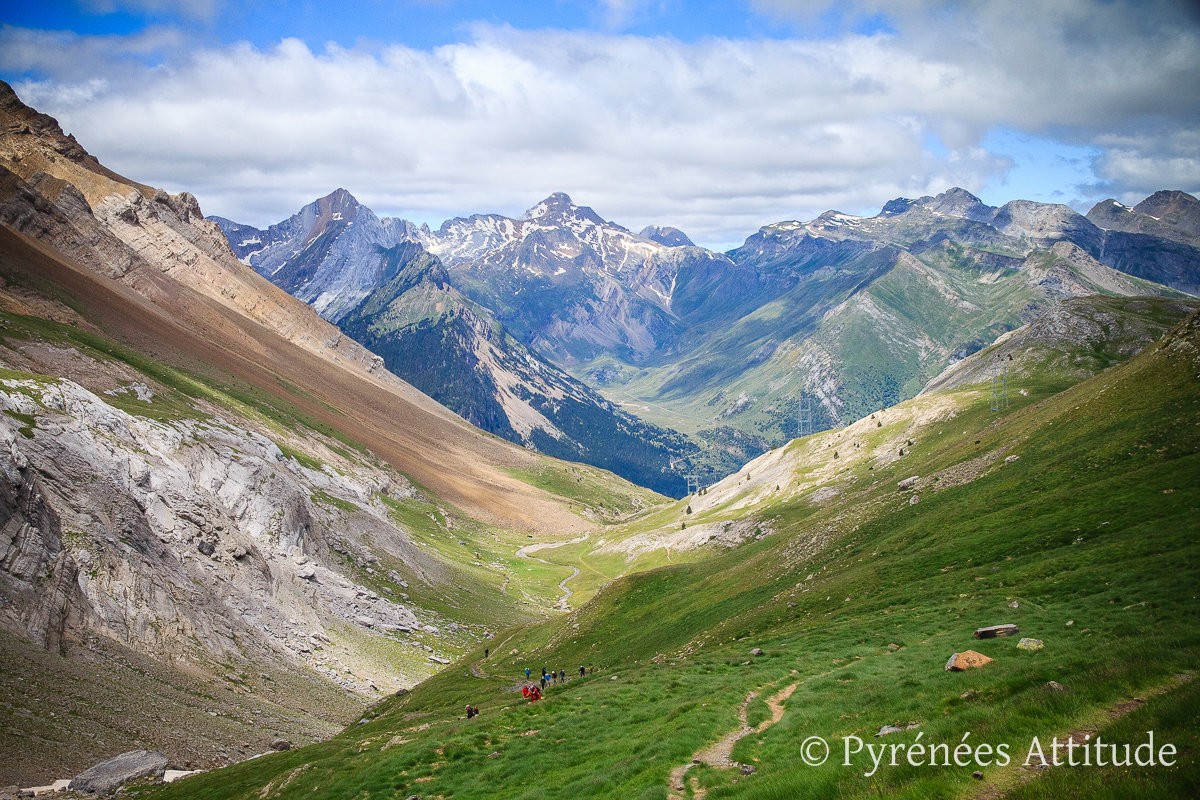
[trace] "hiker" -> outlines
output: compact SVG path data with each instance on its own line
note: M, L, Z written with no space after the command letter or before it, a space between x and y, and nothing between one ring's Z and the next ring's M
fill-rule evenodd
M479 715L479 709L467 703L466 712L467 720Z
M584 677L586 673L585 667L584 665L580 665L579 669L579 673L580 677Z
M541 690L545 690L547 682L547 675L543 674L540 680L541 684Z
M543 666L541 670L541 673L543 677L547 677L548 673L547 669Z
M485 659L488 658L490 650L490 648L485 647Z
M524 685L522 688L522 695L527 699L530 697L531 687L528 685Z
M531 677L531 670L528 666L525 669L525 675L527 679Z
M542 695L541 691L536 687L531 687L530 694L529 698L530 702L535 702L541 699Z

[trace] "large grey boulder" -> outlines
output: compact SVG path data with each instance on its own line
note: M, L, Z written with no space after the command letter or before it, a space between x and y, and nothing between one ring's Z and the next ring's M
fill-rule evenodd
M148 776L154 776L161 779L168 763L167 756L157 751L136 750L124 753L113 758L90 767L72 780L69 787L71 791L94 793L107 792L136 779Z

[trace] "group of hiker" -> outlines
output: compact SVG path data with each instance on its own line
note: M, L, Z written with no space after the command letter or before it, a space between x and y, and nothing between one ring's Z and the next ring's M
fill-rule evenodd
M527 683L521 686L522 696L530 702L535 702L542 699L547 686L567 682L567 670L557 670L549 671L543 666L541 677L538 683ZM577 670L580 677L596 672L594 664L585 667L582 663ZM467 718L470 719L479 715L479 708L467 705ZM524 669L526 680L532 680L532 670L528 667Z
M541 698L548 685L566 683L568 673L564 670L554 670L548 671L543 667L539 684L527 684L521 688L523 696L533 702ZM586 676L589 670L584 665L580 665L578 672L580 677ZM527 667L524 672L527 679L531 679L532 670ZM595 672L595 666L591 665L591 672Z
M536 702L542 698L547 686L566 682L568 674L566 670L548 670L543 666L541 670L541 676L538 683L525 683L521 688L522 696L530 702ZM594 664L585 665L581 664L578 669L578 673L581 678L590 673L594 673L596 669ZM478 708L468 704L466 708L466 715L468 719L478 716L480 712ZM532 681L532 669L527 666L524 670L524 674L527 681ZM484 656L485 660L490 654L490 648L485 648Z

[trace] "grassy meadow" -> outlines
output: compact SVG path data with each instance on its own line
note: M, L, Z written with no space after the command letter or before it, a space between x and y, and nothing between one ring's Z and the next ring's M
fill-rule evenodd
M574 612L496 634L485 660L482 646L408 693L387 699L333 740L132 793L139 798L597 798L1000 797L1195 797L1200 775L1196 756L1200 650L1200 401L1196 319L1142 355L1065 391L1017 394L1006 413L992 414L979 393L962 392L958 414L933 424L901 459L876 467L848 466L838 496L821 504L801 496L755 509L770 516L775 534L736 548L621 576L619 564L595 561L594 597ZM1032 741L1071 736L1138 745L1150 731L1179 750L1175 766L1106 768L1025 764ZM729 766L691 763L696 754L736 728L743 703L749 725L768 725L735 741ZM542 668L566 670L571 678L531 705L518 694L526 666L537 676ZM975 628L1009 622L1045 644L1041 651L1021 651L1016 637L975 640ZM942 667L951 654L968 648L995 659L980 669L949 673ZM818 737L831 748L825 764L805 764L809 737ZM795 685L777 724L771 724L768 695ZM965 766L940 757L965 741L977 747ZM920 745L941 747L909 764L905 754ZM561 547L538 555L571 564L573 554ZM898 480L922 475L914 492L897 491ZM877 766L866 747L889 747ZM910 728L876 739L884 724ZM467 703L481 707L481 717L465 719ZM580 664L597 667L580 679Z

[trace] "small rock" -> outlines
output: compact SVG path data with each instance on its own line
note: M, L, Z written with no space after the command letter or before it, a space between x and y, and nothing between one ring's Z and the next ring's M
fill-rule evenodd
M764 656L764 651L760 648L756 647L751 650L751 656Z
M1009 623L976 629L974 633L974 638L979 639L1016 635L1020 631L1017 625Z
M277 751L286 751L292 749L292 743L286 739L280 738L274 738L270 744L271 749Z
M967 700L971 700L975 698L978 694L973 690L965 690L960 696L961 699Z
M316 573L316 567L310 563L299 567L296 573L298 578L309 580L315 579Z
M898 643L889 643L886 648L891 652L895 652L902 648Z
M1075 625L1075 620L1073 619L1069 619L1065 624L1066 627L1070 627Z
M450 664L452 662L448 659L433 655L428 656L428 660L432 662L444 665Z
M202 540L197 545L197 550L202 554L206 556L211 556L215 551L215 545L208 541Z
M489 754L488 758L493 759L495 759L501 757L501 753L498 751L493 751L493 752Z
M915 494L910 497L908 504L910 505L914 505L920 502L920 496Z
M1008 604L1009 609L1014 609L1014 610L1019 608L1019 602L1015 600Z
M1039 639L1024 637L1018 643L1016 648L1027 651L1037 651L1044 648L1044 642Z
M897 489L900 491L904 491L915 487L919 480L919 476L914 475L902 480L897 483Z
M983 773L977 770L972 773L972 777L977 780L983 780Z
M1066 692L1066 687L1056 681L1051 680L1044 685L1048 690L1058 692Z
M746 775L751 775L755 773L756 769L753 765L747 764L741 764L740 767L741 774Z
M1009 464L1019 460L1020 457L1016 455L1010 455L1005 458L1004 463Z
M978 668L992 662L991 658L972 650L968 650L960 653L953 653L946 663L945 668L946 671L962 671L967 669Z

